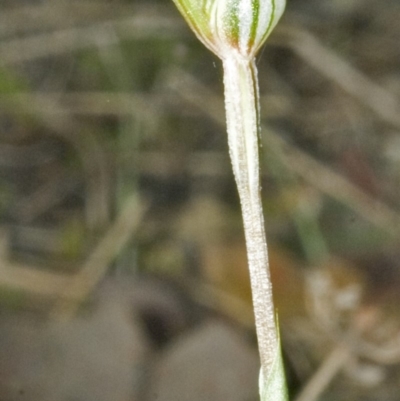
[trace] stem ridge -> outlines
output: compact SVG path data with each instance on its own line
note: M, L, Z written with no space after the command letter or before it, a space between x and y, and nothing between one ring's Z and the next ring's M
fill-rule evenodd
M242 211L251 283L257 335L262 369L264 376L267 377L278 347L278 342L272 294L267 247L262 206L261 195L259 165L258 138L260 130L259 115L259 97L257 71L254 60L244 58L238 54L223 59L225 98L229 150L235 178L237 184Z

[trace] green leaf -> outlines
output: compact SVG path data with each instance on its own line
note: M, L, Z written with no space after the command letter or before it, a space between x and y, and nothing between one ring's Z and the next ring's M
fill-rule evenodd
M28 86L24 79L16 75L15 73L8 69L0 66L0 95L9 95L28 90Z
M285 376L284 369L283 361L281 351L280 342L279 342L274 360L269 370L267 377L265 379L262 370L260 372L259 384L261 401L288 401L288 395Z

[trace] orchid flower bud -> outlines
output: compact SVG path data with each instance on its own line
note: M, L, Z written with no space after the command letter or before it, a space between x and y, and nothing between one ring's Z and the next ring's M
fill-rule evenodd
M229 56L234 51L245 59L252 59L263 44L283 14L286 0L173 0L177 7L201 42L219 57L223 59Z

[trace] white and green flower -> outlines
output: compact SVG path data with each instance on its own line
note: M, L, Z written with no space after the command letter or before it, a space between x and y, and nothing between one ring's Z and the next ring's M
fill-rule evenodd
M218 56L223 59L235 49L242 57L249 59L254 57L269 35L281 17L285 7L285 0L173 0L176 5L194 32L203 43L207 47Z

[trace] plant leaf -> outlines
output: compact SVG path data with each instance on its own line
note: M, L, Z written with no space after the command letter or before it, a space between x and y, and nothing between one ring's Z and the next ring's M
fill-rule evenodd
M265 379L262 369L260 372L259 382L260 396L261 401L288 401L288 395L285 376L283 361L281 351L280 340L276 350L276 354L272 364L271 365L268 373Z
M0 66L0 95L11 95L16 93L25 91L29 90L28 86L24 79L8 69Z

